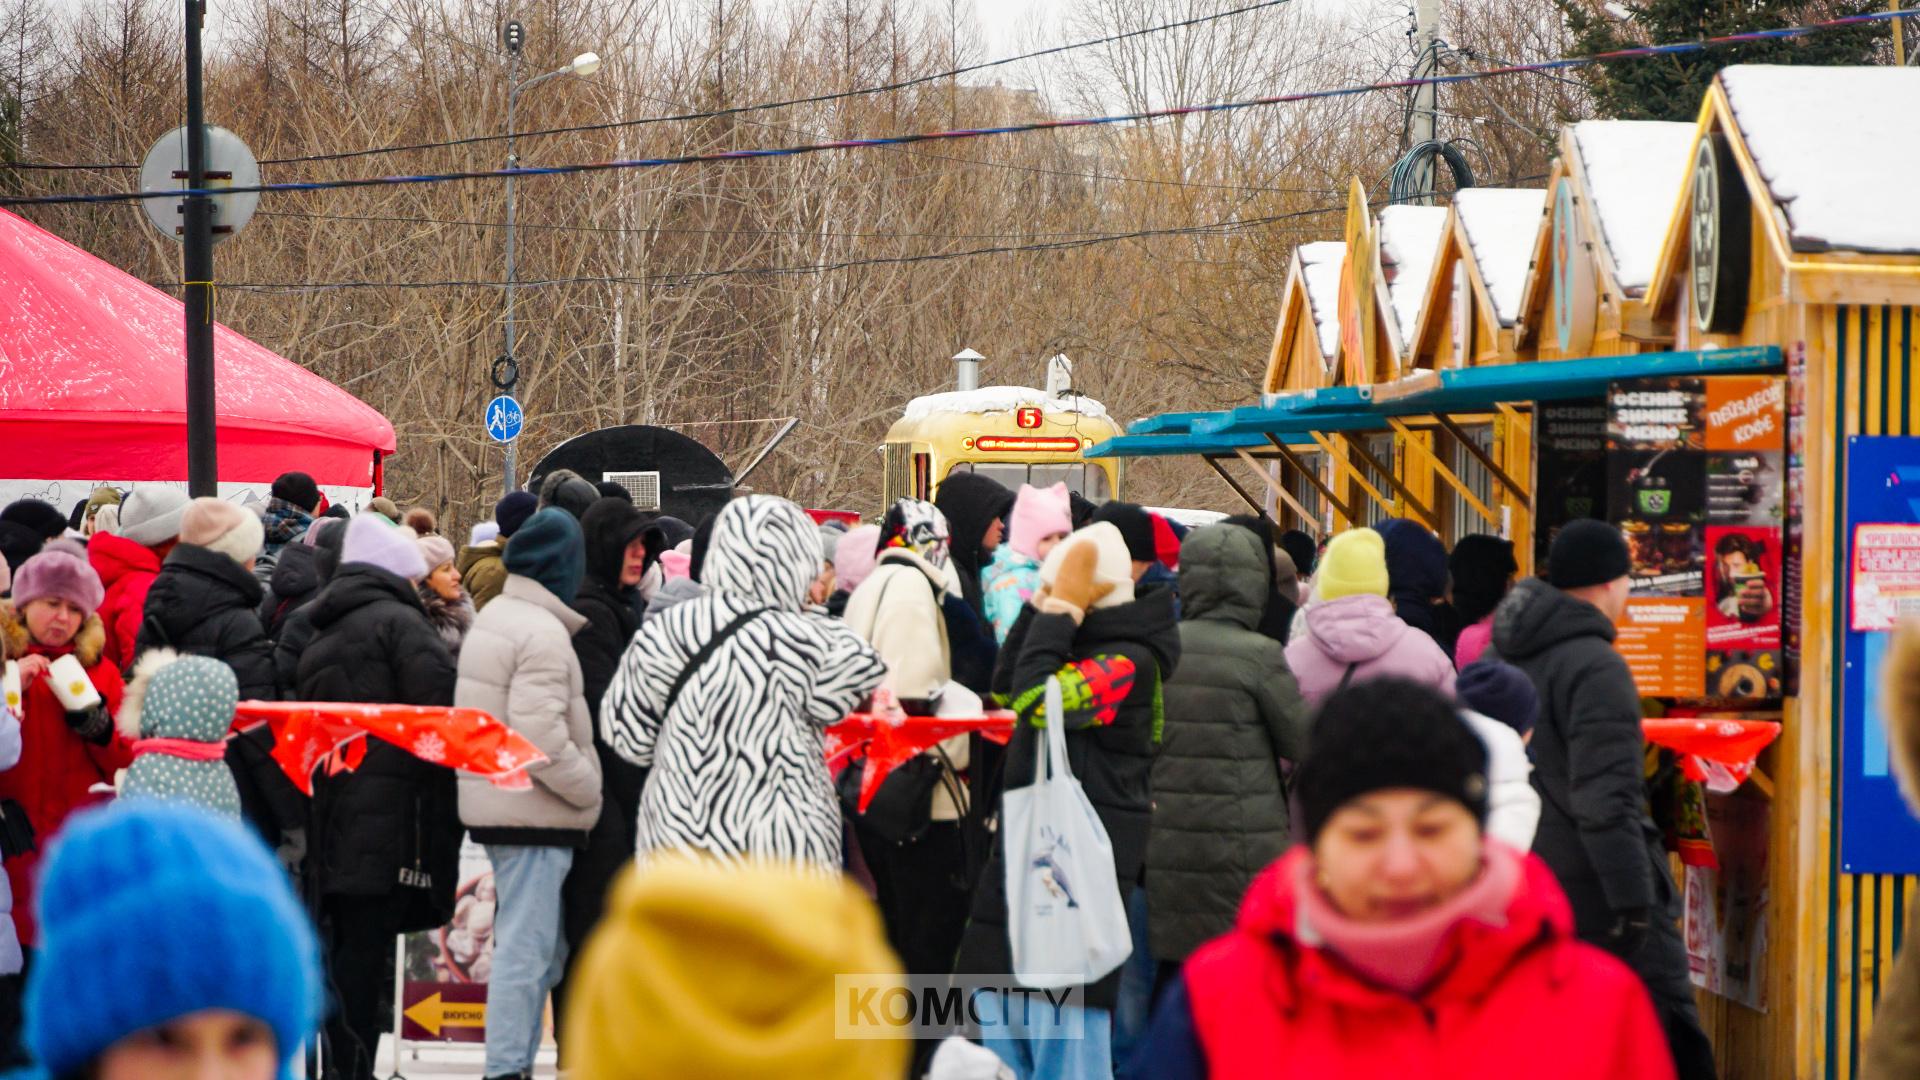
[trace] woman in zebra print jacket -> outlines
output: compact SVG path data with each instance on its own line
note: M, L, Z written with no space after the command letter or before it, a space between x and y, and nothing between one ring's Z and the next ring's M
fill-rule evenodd
M733 860L804 862L838 873L841 863L842 818L824 760L823 733L880 683L886 671L877 654L843 623L803 609L808 588L820 571L819 533L798 506L778 497L755 495L733 500L717 516L701 578L708 591L649 620L627 649L602 704L603 737L621 757L652 771L641 798L637 846L639 855L668 849L691 850ZM732 632L710 651L703 648L731 626ZM686 673L676 700L666 700Z

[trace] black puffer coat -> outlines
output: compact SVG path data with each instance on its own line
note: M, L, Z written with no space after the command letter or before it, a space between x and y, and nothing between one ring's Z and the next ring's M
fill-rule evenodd
M382 740L366 739L364 759L354 771L329 776L324 765L316 775L311 841L320 888L327 894L393 898L394 930L418 930L443 925L451 915L461 833L454 771L421 760ZM303 700L450 706L453 701L457 670L449 651L429 623L412 584L394 574L363 563L344 564L310 607L315 636L299 659L296 690Z
M1012 703L1021 716L1006 752L1005 789L1025 787L1035 783L1035 754L1042 732L1026 721L1042 700L1047 677L1080 660L1124 658L1133 665L1133 684L1107 725L1092 724L1093 717L1068 714L1067 746L1070 766L1096 810L1112 844L1118 879L1125 889L1138 879L1145 857L1152 812L1151 771L1161 724L1163 681L1173 673L1182 653L1172 590L1158 590L1127 604L1089 610L1082 625L1063 614L1041 614L1029 605L1007 636L994 677L994 693ZM1005 846L996 833L991 857L976 887L970 922L963 939L955 971L966 973L1006 973L1012 971L1005 886ZM1118 971L1087 987L1086 1005L1111 1009L1118 986Z
M255 577L228 556L202 547L180 542L166 558L149 591L136 644L136 657L154 648L165 648L224 661L235 671L241 699L271 700L276 694L270 643L256 613L263 591Z
M345 532L344 524L336 524L324 532L314 547L313 566L319 585L306 600L284 611L279 625L268 628L274 644L272 658L277 688L282 698L289 700L297 698L298 664L301 655L314 636L313 617L313 602L337 570Z
M582 669L587 704L594 721L594 743L602 763L607 812L618 812L630 833L637 819L639 795L647 772L616 755L601 735L599 721L601 702L627 647L640 627L636 588L619 584L625 548L650 528L645 514L621 500L602 500L591 506L582 522L586 555L586 572L572 607L589 621L573 638L573 644Z
M1308 710L1286 662L1283 644L1256 631L1270 597L1271 561L1259 535L1234 523L1195 529L1181 546L1179 579L1184 615L1180 628L1181 655L1177 672L1166 682L1164 742L1153 766L1153 829L1147 855L1151 952L1156 960L1179 963L1203 942L1231 930L1248 886L1290 843L1290 821L1280 759L1296 763L1305 753Z
M317 561L319 550L301 540L282 547L275 563L267 589L258 609L259 618L269 638L277 637L288 616L315 597L325 581Z
M1498 657L1526 671L1540 695L1541 711L1529 749L1535 765L1531 780L1543 801L1533 850L1552 868L1573 906L1577 935L1592 941L1612 924L1616 911L1670 911L1674 891L1660 837L1648 811L1643 768L1644 748L1639 695L1625 661L1613 648L1614 626L1599 609L1534 578L1518 583L1496 611L1491 645Z

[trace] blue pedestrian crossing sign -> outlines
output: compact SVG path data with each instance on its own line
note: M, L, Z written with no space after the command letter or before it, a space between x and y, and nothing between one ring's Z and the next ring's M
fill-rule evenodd
M485 427L490 437L499 442L509 442L517 438L524 424L524 414L517 400L509 395L500 395L488 403L485 416Z

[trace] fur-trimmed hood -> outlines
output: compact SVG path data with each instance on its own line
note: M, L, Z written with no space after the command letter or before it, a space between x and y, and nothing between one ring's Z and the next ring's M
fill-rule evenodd
M106 642L105 625L97 614L89 614L68 650L48 649L50 655L57 655L70 650L84 666L90 668L100 662ZM16 610L11 600L0 600L0 643L4 643L6 658L13 659L28 655L32 642L24 618Z

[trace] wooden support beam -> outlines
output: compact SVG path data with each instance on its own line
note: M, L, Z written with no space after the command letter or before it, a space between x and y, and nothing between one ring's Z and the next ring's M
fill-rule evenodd
M1268 433L1267 437L1281 457L1302 474L1336 512L1350 521L1355 520L1354 509L1336 495L1332 489L1316 471L1310 468L1277 436Z
M1203 455L1202 460L1218 474L1222 480L1252 508L1258 513L1264 513L1264 506L1257 500L1239 483L1229 475L1213 456Z
M1392 501L1370 482L1359 468L1339 450L1329 437L1319 431L1309 433L1325 454L1350 476L1361 489L1390 515L1393 511ZM1360 524L1356 511L1360 508L1356 505L1344 513L1350 521ZM1355 445L1351 439L1346 439L1347 445L1350 449Z
M1360 457L1362 461L1385 479L1387 483L1415 512L1431 528L1438 532L1439 524L1436 516L1393 471L1390 466L1372 455L1363 442L1343 432L1342 437L1352 453ZM1354 474L1369 491L1375 490L1365 481L1364 474L1355 467ZM1388 507L1387 500L1381 499L1381 506ZM1400 427L1396 429L1404 434L1407 429Z
M1311 528L1316 537L1320 531L1318 518L1309 510L1283 485L1275 481L1261 466L1261 462L1242 448L1235 448L1235 453L1250 466L1271 491Z
M1480 499L1470 489L1433 450L1423 442L1413 437L1413 433L1397 418L1389 418L1388 423L1406 438L1409 444L1428 460L1436 473L1467 501L1472 508L1498 530L1501 523L1497 515Z
M1436 414L1434 419L1443 428L1500 483L1521 506L1530 512L1532 508L1532 500L1530 492L1509 474L1455 422L1448 416Z

